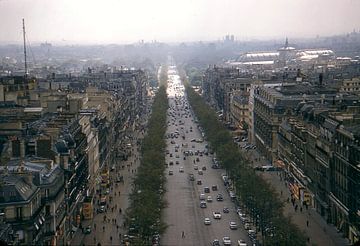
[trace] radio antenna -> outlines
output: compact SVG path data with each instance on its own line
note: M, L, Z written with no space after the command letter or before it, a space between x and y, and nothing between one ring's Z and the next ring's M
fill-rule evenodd
M25 28L25 22L23 17L22 21L23 27L23 36L24 48L23 46L24 50L24 54L25 66L25 78L26 78L28 74L27 65L27 59L26 46L26 42L25 33L26 35Z

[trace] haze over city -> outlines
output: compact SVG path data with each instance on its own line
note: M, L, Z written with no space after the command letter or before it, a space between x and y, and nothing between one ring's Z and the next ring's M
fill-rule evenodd
M21 21L23 17L26 22L28 40L33 43L48 41L58 45L77 44L100 44L136 42L140 40L149 41L173 42L217 40L227 34L233 34L239 40L246 40L254 38L265 39L290 37L299 38L344 34L360 28L360 16L357 12L360 8L360 1L352 0L291 0L227 0L223 1L209 0L155 0L151 1L141 0L126 1L120 0L108 0L102 1L90 0L64 0L60 1L46 0L0 0L0 43L20 43L22 39Z

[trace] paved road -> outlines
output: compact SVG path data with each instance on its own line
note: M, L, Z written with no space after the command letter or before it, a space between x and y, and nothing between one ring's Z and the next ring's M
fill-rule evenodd
M187 156L184 161L184 151L191 150L194 152L197 150L204 151L206 142L192 142L191 139L202 139L201 133L198 129L193 117L190 114L190 109L184 110L188 105L184 95L184 90L177 75L168 76L171 81L168 87L169 106L168 115L168 123L167 134L179 132L178 137L167 138L167 147L168 153L166 156L166 163L174 162L166 170L167 179L166 188L167 191L165 197L168 203L168 207L164 211L164 221L169 225L161 240L161 244L169 246L176 245L210 245L215 237L221 241L224 236L230 236L234 246L237 240L241 239L245 240L249 243L246 232L243 227L227 192L222 182L221 175L224 171L219 169L211 169L213 156L209 155L198 156L200 155ZM200 208L200 202L199 195L203 193L206 186L210 188L210 193L205 193L206 197L210 195L214 201L207 203L207 208ZM230 220L236 222L239 228L236 230L230 230L229 225ZM211 214L215 211L221 212L222 218L216 221ZM196 164L200 170L204 165L206 169L201 176L194 168ZM223 195L225 201L216 201L216 197L219 192ZM211 219L211 225L204 225L205 216ZM195 181L190 181L189 176L190 172L195 175ZM230 208L230 213L223 213L224 206ZM212 185L217 185L218 191L211 191ZM196 184L199 179L202 181L202 185ZM169 74L174 74L170 67ZM169 171L173 171L173 175L169 175ZM181 166L185 172L180 172ZM178 144L178 151L175 150ZM198 163L195 158L199 158ZM181 232L184 232L184 238Z

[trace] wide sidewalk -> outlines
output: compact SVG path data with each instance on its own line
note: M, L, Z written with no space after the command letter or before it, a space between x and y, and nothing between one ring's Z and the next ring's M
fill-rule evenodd
M305 232L308 240L308 245L322 245L327 246L350 245L347 239L343 238L341 233L338 233L336 229L332 224L328 224L315 210L314 208L306 208L302 206L300 201L296 199L294 206L291 202L287 202L287 199L291 200L291 193L287 185L280 172L260 172L260 175L272 185L278 193L281 198L284 202L284 215L291 217L292 222ZM257 150L251 150L247 151L242 149L240 150L252 161L254 166L261 165L268 165L267 161L261 156ZM295 206L299 206L295 212Z
M94 218L91 220L86 220L82 222L83 228L91 224L92 232L86 235L81 232L82 231L78 229L70 245L120 245L123 235L128 233L125 226L124 228L124 214L129 205L129 201L128 197L131 192L133 179L136 175L137 169L140 163L140 150L136 143L139 140L143 138L143 134L137 130L132 141L133 148L127 161L123 161L116 163L116 170L110 173L110 193L107 197L112 197L112 201L107 204L105 213L94 214ZM123 176L124 182L122 183L115 183L116 177L118 175ZM95 208L99 208L95 202ZM95 200L99 199L98 194Z

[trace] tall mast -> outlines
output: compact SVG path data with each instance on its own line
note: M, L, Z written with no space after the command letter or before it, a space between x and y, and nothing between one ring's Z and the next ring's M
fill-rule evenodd
M25 23L24 19L22 19L23 27L23 35L24 51L25 67L25 76L26 78L28 73L27 66L27 58L26 49L26 45L25 30Z

